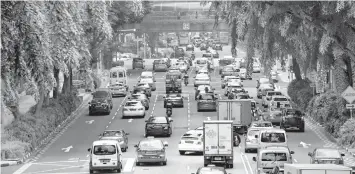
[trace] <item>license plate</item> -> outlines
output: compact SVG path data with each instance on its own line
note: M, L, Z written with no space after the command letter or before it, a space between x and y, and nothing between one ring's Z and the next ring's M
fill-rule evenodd
M329 164L336 163L334 161L324 161L324 164Z
M102 163L106 163L111 161L110 160L101 160Z
M192 144L194 142L192 141L185 141L185 143L188 143Z
M222 160L222 158L220 157L215 157L215 160Z

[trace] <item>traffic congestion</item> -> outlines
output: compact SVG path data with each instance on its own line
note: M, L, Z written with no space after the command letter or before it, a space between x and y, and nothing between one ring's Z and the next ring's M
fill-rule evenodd
M229 52L230 46L221 44L218 40L199 34L191 37L190 42L185 46L179 46L185 55L177 58L163 58L154 60L151 65L147 65L146 60L139 58L132 58L132 70L124 66L118 66L110 69L107 88L99 88L92 92L92 99L88 104L88 114L81 117L62 136L64 140L54 144L50 149L73 144L73 151L64 155L57 150L47 151L45 156L37 161L38 164L56 159L60 165L69 159L75 159L80 167L63 169L60 173L119 173L150 174L169 173L224 174L228 173L255 174L267 173L272 174L280 174L300 170L304 167L314 170L310 164L325 164L322 169L330 168L335 170L336 174L352 170L344 166L343 152L331 147L323 147L319 141L311 145L306 143L318 138L306 124L304 111L295 109L285 91L287 84L280 81L277 70L273 70L270 77L262 74L263 69L258 58L254 59L253 73L249 76L246 72L246 63L244 59L232 57ZM94 124L90 125L80 122L86 120L94 120ZM85 141L77 137L86 137Z

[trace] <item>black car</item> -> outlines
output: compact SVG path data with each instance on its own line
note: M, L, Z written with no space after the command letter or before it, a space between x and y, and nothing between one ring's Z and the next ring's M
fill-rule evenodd
M227 174L227 173L224 167L217 167L213 165L205 165L205 167L202 167L198 168L197 172L195 173L191 173L194 174L206 174L204 173L208 174L206 173L211 174Z
M194 46L190 44L186 46L186 51L194 51Z
M221 44L215 44L213 48L215 50L221 50L222 52L223 49Z
M181 94L167 94L166 98L165 96L164 99L164 108L166 108L166 104L169 102L171 102L173 105L173 107L184 107L183 96L182 98Z
M102 88L104 89L99 88L94 92L92 93L93 97L93 98L89 104L89 115L93 115L95 113L104 113L107 115L109 115L111 110L113 107L112 99L112 95L109 89L110 88Z
M200 45L200 51L207 50L208 48L208 46L204 43Z
M282 119L280 124L280 128L286 130L290 128L297 128L300 132L304 132L305 128L305 122L303 117L304 115L301 111L294 109L284 109L282 113Z
M151 116L148 120L144 121L146 122L145 131L145 137L152 136L165 136L163 135L170 137L172 133L172 126L171 124L172 120L165 116L156 116L158 117Z
M144 69L145 67L143 58L133 58L132 63L132 69L138 69L136 68Z

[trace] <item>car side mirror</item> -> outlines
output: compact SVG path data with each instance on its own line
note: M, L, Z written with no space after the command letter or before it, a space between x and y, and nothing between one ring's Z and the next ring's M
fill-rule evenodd
M91 148L88 148L88 152L91 152Z
M135 148L138 148L138 145L134 145Z
M308 156L312 157L312 153L310 152L309 151Z
M295 154L295 152L293 151L291 151L290 154Z
M255 156L254 158L253 156L252 160L256 162L257 161Z
M256 138L258 138L258 135L253 136Z
M129 133L126 133L126 135L129 135Z

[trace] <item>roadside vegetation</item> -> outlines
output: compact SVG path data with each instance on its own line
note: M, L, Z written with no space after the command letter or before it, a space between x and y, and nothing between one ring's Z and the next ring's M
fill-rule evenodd
M90 79L92 87L99 87L101 83L101 77L97 70L99 54L103 54L106 69L111 67L113 53L118 50L120 29L123 24L139 22L151 11L151 2L143 1L95 1L91 2L77 1L3 1L1 5L1 97L2 121L10 117L15 118L12 122L3 128L1 139L2 146L1 151L1 159L16 158L21 158L27 153L31 152L60 124L81 104L82 99L77 96L78 92L73 85L73 75L78 71L83 78ZM19 114L19 94L23 92L34 97L37 103L25 114ZM64 83L60 84L59 77L60 72L64 74Z
M355 128L354 119L351 120L349 111L345 107L346 102L340 95L349 85L353 87L355 63L355 27L354 23L355 17L355 2L347 1L331 1L327 2L321 1L300 1L296 2L282 1L253 2L247 1L205 1L201 4L211 4L210 10L212 15L215 15L216 24L222 20L230 24L231 28L232 48L231 53L238 54L235 50L236 46L242 42L246 43L247 57L247 73L252 73L253 58L256 52L261 52L260 62L264 68L264 75L270 75L270 71L277 60L285 61L288 55L292 56L292 65L291 70L294 72L296 79L289 84L288 93L296 107L304 111L315 120L324 125L326 130L337 139L340 145L349 147L355 147ZM316 84L322 93L312 96L315 94L310 86L312 82ZM335 78L330 88L329 82L329 73L331 70ZM316 80L310 81L310 72L316 72Z

